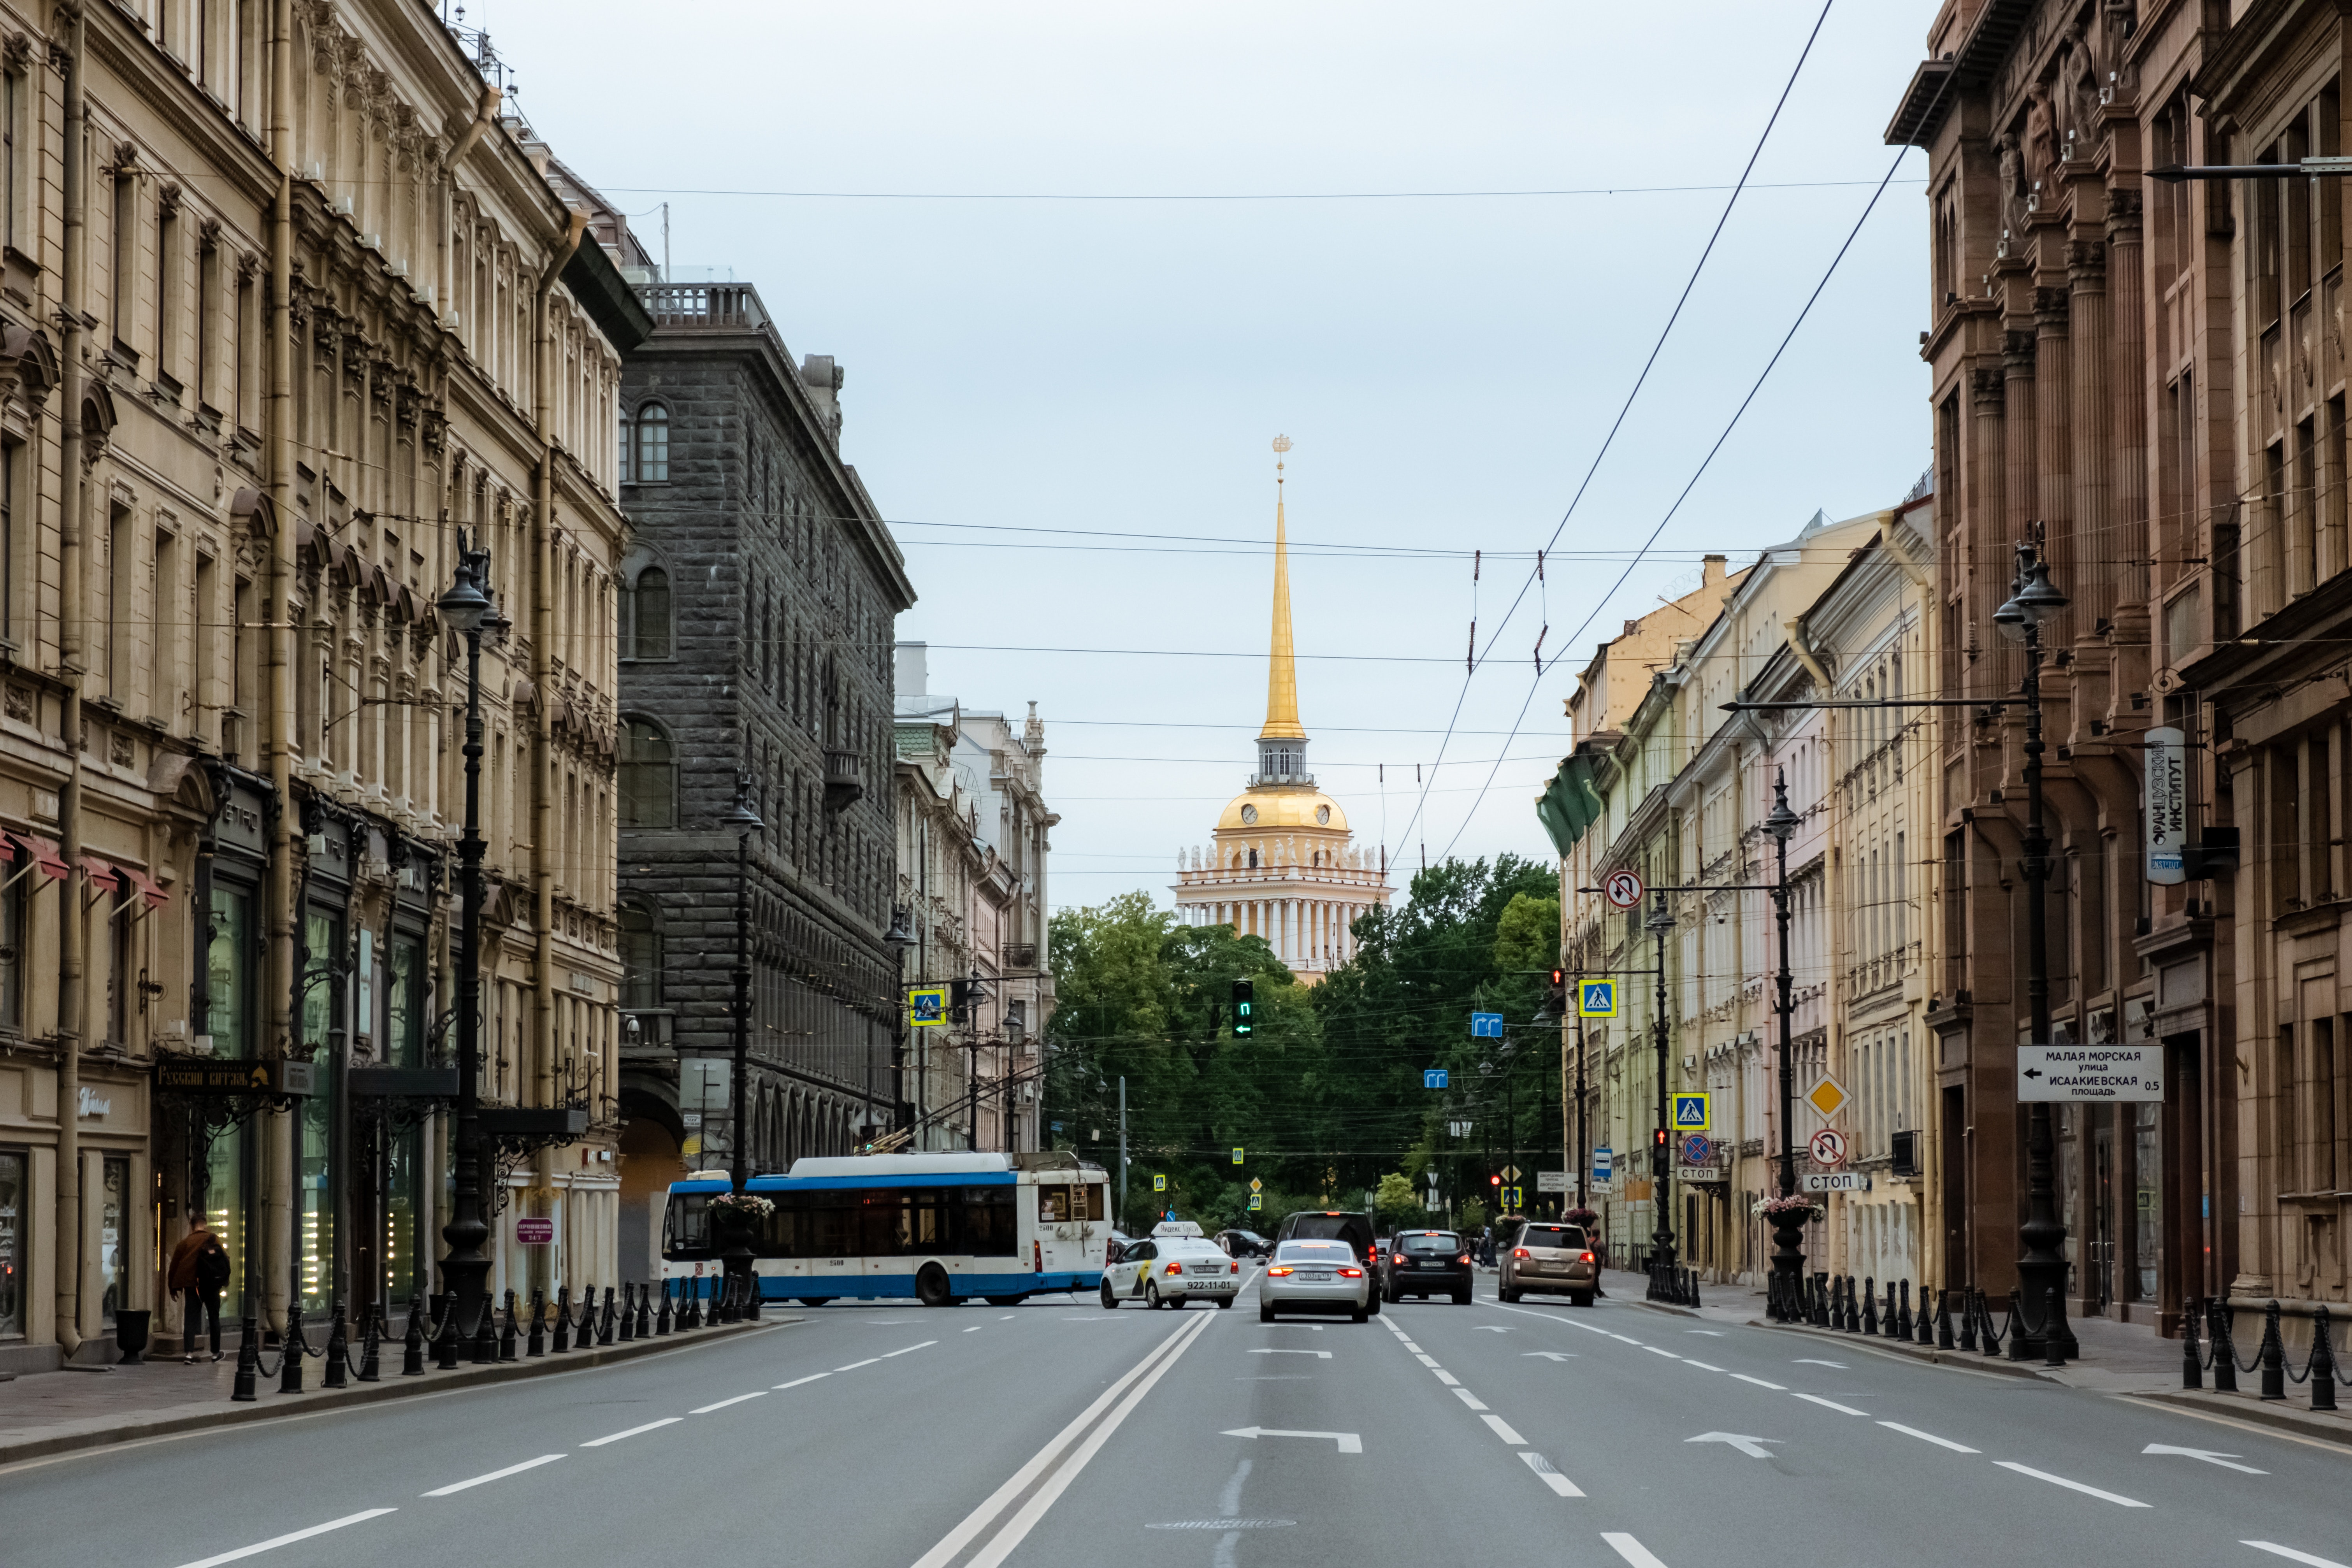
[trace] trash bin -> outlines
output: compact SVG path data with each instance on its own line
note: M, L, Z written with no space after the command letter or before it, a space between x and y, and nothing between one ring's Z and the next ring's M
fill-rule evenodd
M118 1310L115 1314L115 1338L121 1353L118 1364L140 1363L150 1342L151 1310Z

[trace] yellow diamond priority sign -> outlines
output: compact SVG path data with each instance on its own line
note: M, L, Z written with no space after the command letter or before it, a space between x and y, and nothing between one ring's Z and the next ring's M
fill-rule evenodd
M1825 1076L1803 1095L1803 1099L1825 1119L1832 1117L1847 1101L1849 1097L1833 1078Z

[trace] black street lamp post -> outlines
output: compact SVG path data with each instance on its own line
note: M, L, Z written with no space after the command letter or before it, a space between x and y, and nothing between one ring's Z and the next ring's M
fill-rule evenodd
M736 801L724 824L738 832L738 880L735 914L736 949L733 980L730 1160L730 1189L739 1196L748 1192L751 1110L747 1100L752 968L750 932L750 846L752 836L763 828L763 821L748 803L748 782L739 776ZM760 1316L758 1289L749 1216L740 1216L733 1222L730 1241L721 1256L732 1301L740 1301L744 1314L755 1320Z
M1778 935L1777 1006L1780 1037L1777 1080L1780 1143L1779 1194L1783 1200L1794 1196L1797 1178L1792 1122L1795 1073L1792 1047L1792 974L1790 958L1791 914L1788 868L1788 844L1801 821L1789 806L1784 771L1776 771L1775 806L1761 826L1777 843L1777 878L1772 889ZM1802 1222L1792 1207L1784 1206L1773 1215L1773 1270L1780 1283L1768 1310L1776 1318L1794 1318L1803 1268Z
M1675 1238L1672 1224L1672 1122L1670 1113L1668 1006L1664 942L1675 923L1667 909L1664 890L1657 892L1654 912L1644 926L1654 936L1656 975L1654 1032L1656 1060L1656 1134L1653 1139L1654 1206L1653 1250L1649 1268L1649 1299L1660 1300L1671 1283L1676 1263Z
M2040 682L2042 626L2070 602L2050 581L2048 567L2033 543L2019 543L2013 595L1991 617L2003 635L2024 645L2026 661L2023 689L2027 724L2023 752L2028 806L2022 846L2027 889L2027 991L2032 1044L2047 1046L2052 1040L2045 893L2051 869L2043 797L2043 742ZM2028 1345L2074 1359L2080 1352L2063 1309L2068 1268L2062 1252L2067 1231L2056 1213L2053 1186L2053 1132L2049 1101L2033 1101L2028 1109L2028 1214L2019 1235L2023 1250L2018 1267L2027 1321L2040 1321L2040 1331L2025 1335Z
M489 556L486 550L467 550L463 531L458 534L460 563L451 587L436 602L441 619L464 637L467 648L467 704L463 749L464 824L458 847L461 911L457 969L457 1094L455 1110L452 1213L442 1232L449 1249L441 1265L458 1338L469 1341L488 1307L488 1279L492 1262L484 1250L489 1229L482 1215L479 1183L479 932L485 844L480 828L480 778L483 750L480 675L481 637L495 608L483 589Z

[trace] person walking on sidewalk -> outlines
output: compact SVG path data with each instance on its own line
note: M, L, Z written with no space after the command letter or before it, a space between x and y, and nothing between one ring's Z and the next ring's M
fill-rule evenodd
M209 1313L210 1355L214 1362L222 1360L221 1297L232 1277L231 1262L217 1236L199 1225L175 1247L167 1272L167 1287L184 1298L184 1363L195 1362L194 1342L205 1313Z

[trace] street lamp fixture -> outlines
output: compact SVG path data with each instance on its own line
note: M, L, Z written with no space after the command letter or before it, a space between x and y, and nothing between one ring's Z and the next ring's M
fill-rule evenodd
M1778 933L1777 1015L1780 1032L1777 1079L1780 1149L1778 1192L1782 1200L1794 1196L1797 1180L1793 1131L1794 1069L1792 1037L1792 973L1790 960L1791 905L1788 871L1788 845L1802 820L1789 805L1785 770L1776 770L1774 807L1761 825L1776 844L1777 878L1771 889ZM1786 1321L1799 1318L1804 1262L1802 1220L1791 1205L1784 1204L1771 1215L1774 1246L1772 1263L1777 1282L1767 1313Z
M747 1100L751 998L752 976L750 942L749 850L752 837L764 829L765 823L749 804L749 779L739 774L735 803L721 825L738 835L738 881L736 912L736 961L733 973L731 1098L732 1123L730 1140L730 1175L731 1191L740 1195L747 1193L750 1172L748 1159L750 1116ZM759 1288L748 1222L739 1216L723 1256L725 1274L745 1315L756 1321L760 1314Z
M1654 1200L1654 1228L1648 1293L1652 1300L1666 1298L1677 1265L1672 1219L1672 1162L1669 1071L1669 1034L1664 956L1664 941L1676 923L1667 909L1664 890L1655 895L1653 912L1643 926L1654 937L1655 1012L1654 1025L1656 1061L1656 1125L1660 1132L1653 1145Z
M2067 605L2067 598L2050 580L2047 564L2033 543L2019 543L2012 596L1995 613L1995 623L2026 649L2023 688L2027 724L2023 751L2028 810L2021 843L2027 890L2027 987L2031 1043L2046 1046L2052 1042L2046 894L2052 868L2044 818L2042 716L2040 684L2042 627ZM2018 1268L2027 1322L2040 1321L2039 1331L2026 1334L2027 1343L2071 1359L2080 1352L2064 1314L2063 1296L2068 1267L2062 1252L2067 1231L2056 1213L2053 1179L2053 1132L2049 1103L2036 1100L2028 1109L2027 1137L2028 1168L2027 1217L2019 1233L2022 1251Z
M436 603L441 619L465 638L467 652L467 700L463 747L464 816L458 848L461 906L457 959L457 1032L458 1082L455 1109L453 1190L450 1217L442 1233L449 1249L441 1266L451 1298L451 1320L461 1341L478 1334L488 1305L487 1281L492 1264L484 1248L488 1234L480 1202L479 1042L479 964L484 840L480 827L480 778L484 751L479 657L485 626L495 607L482 589L490 558L488 550L468 550L462 530L457 536L459 562L452 584Z

